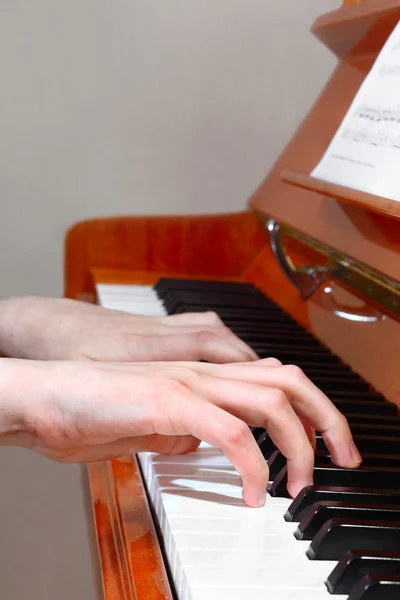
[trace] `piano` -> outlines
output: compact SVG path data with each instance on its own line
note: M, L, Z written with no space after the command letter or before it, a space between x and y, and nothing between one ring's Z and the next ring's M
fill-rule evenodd
M314 483L293 499L287 497L285 460L263 430L252 430L271 470L267 505L261 509L248 509L241 499L241 483L232 466L219 451L203 443L196 453L173 457L144 454L88 465L90 488L105 600L241 600L251 598L282 600L319 600L331 598L355 600L400 599L400 335L400 203L318 180L309 175L322 156L377 55L400 18L400 0L345 1L342 7L317 19L311 30L338 58L337 68L297 131L242 213L217 215L141 217L97 219L77 223L69 230L65 242L65 296L135 313L152 314L213 310L262 356L275 356L285 363L297 364L332 400L347 417L365 461L358 471L334 468L321 438L317 435Z

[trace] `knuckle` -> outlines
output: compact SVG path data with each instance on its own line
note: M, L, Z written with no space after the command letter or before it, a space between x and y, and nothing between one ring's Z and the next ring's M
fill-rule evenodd
M342 429L342 430L349 429L349 425L347 420L345 416L339 411L336 408L335 413L336 413L335 418L335 423L336 427Z
M207 321L211 324L215 326L219 326L222 325L222 321L217 313L213 311L207 311L205 314Z
M197 341L200 346L204 346L208 345L213 342L216 338L215 334L207 330L202 330L197 333L196 336Z
M302 381L306 379L306 376L302 370L296 365L291 365L285 365L285 371L288 377L293 380L298 381Z
M287 401L286 394L285 396L284 392L278 389L268 390L268 406L270 410L277 411L282 410L285 405L286 405Z
M183 367L179 366L181 367L176 367L175 376L180 386L182 387L182 385L186 387L192 387L198 379L199 376L198 373L187 367Z
M152 384L153 393L156 398L164 403L169 403L174 400L178 397L181 396L185 389L185 386L178 380L161 377L153 379Z
M225 438L227 445L236 447L245 445L252 437L249 428L243 421L239 421L227 431Z
M282 366L282 362L279 360L273 357L271 357L266 359L265 360L266 364L267 364L270 366Z

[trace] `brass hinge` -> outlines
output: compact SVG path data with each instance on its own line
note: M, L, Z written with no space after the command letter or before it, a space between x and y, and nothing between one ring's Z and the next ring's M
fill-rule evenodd
M266 224L269 234L271 246L276 258L284 272L305 299L311 297L329 278L333 278L343 283L361 297L370 299L373 304L385 313L392 314L395 318L400 319L400 283L362 263L355 260L335 249L324 244L312 237L284 224L278 222L273 219L269 219ZM283 234L303 244L328 259L328 264L299 267L294 266L284 247L282 239ZM358 321L379 320L372 314L369 319L367 313L362 313ZM329 294L329 285L326 290ZM355 321L357 315L354 312Z

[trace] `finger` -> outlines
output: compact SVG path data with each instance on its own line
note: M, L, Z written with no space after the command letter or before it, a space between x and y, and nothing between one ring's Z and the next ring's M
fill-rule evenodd
M181 328L180 329L180 333L191 333L196 334L204 332L208 332L228 342L233 345L235 345L242 350L251 357L252 360L257 360L260 358L258 356L250 346L234 334L229 328L222 326L221 327L207 328L204 326L192 326L190 327L186 326Z
M155 428L158 433L166 434L171 431L172 422L174 434L191 435L221 450L239 473L243 481L243 498L248 505L253 507L264 506L266 499L266 490L268 482L269 472L268 466L261 453L247 425L241 420L209 402L205 401L185 390L184 402L170 398L169 403L169 409L164 407L159 423L155 423Z
M165 321L170 325L177 326L182 326L186 325L191 326L223 326L223 322L218 315L218 314L212 311L206 311L208 312L190 313L183 313L174 315L170 315L165 317Z
M165 336L143 336L141 343L141 355L144 356L146 361L165 361L168 356L168 361L197 361L202 360L219 364L228 363L247 362L253 360L253 356L248 352L247 348L242 348L223 339L208 331L201 331L194 333L169 335Z
M165 318L165 323L174 327L179 326L182 333L196 333L203 330L211 332L237 346L245 351L255 360L259 358L253 349L236 335L227 327L223 323L216 313L210 312L205 313L185 313L178 315L172 315Z
M301 419L315 430L321 432L334 463L344 467L358 467L362 460L353 440L349 425L346 419L321 390L316 387L305 375L300 369L294 366L289 366L279 370L271 370L274 378L277 374L277 384L290 398L292 406Z
M188 327L193 328L193 332L198 331L199 327L204 328L212 328L214 333L223 337L227 337L233 344L233 341L248 352L254 359L258 358L257 354L242 340L237 336L227 327L223 323L218 314L212 311L208 311L203 313L184 313L177 315L172 315L165 318L165 322L173 326Z
M309 424L315 431L320 431L332 457L332 461L340 466L354 468L360 465L361 458L353 440L349 426L345 418L330 401L325 394L312 383L299 368L292 365L279 367L263 368L258 361L244 366L196 364L193 369L208 374L225 378L250 382L281 389L287 396L295 411L305 423Z
M252 361L251 365L255 365L267 367L273 367L282 366L282 363L278 359L271 357L267 358L259 359ZM236 363L235 366L248 366L249 362L244 362L246 363Z
M69 448L53 448L40 445L40 443L35 444L34 451L48 458L69 464L85 462L85 463L109 460L126 456L133 453L144 452L153 452L161 454L172 455L180 454L197 451L200 441L191 436L167 436L156 434L142 436L126 437L109 442L91 445L82 445Z
M287 459L288 473L288 491L293 497L304 487L311 484L314 464L314 453L309 439L302 423L294 411L284 393L278 389L268 388L253 384L204 376L194 382L194 391L251 426L264 427L278 448Z

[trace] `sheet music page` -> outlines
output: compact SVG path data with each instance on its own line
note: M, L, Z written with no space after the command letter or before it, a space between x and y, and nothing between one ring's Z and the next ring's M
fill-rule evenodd
M310 175L320 179L380 196L400 202L400 21L386 43L354 99L342 123L322 159Z

